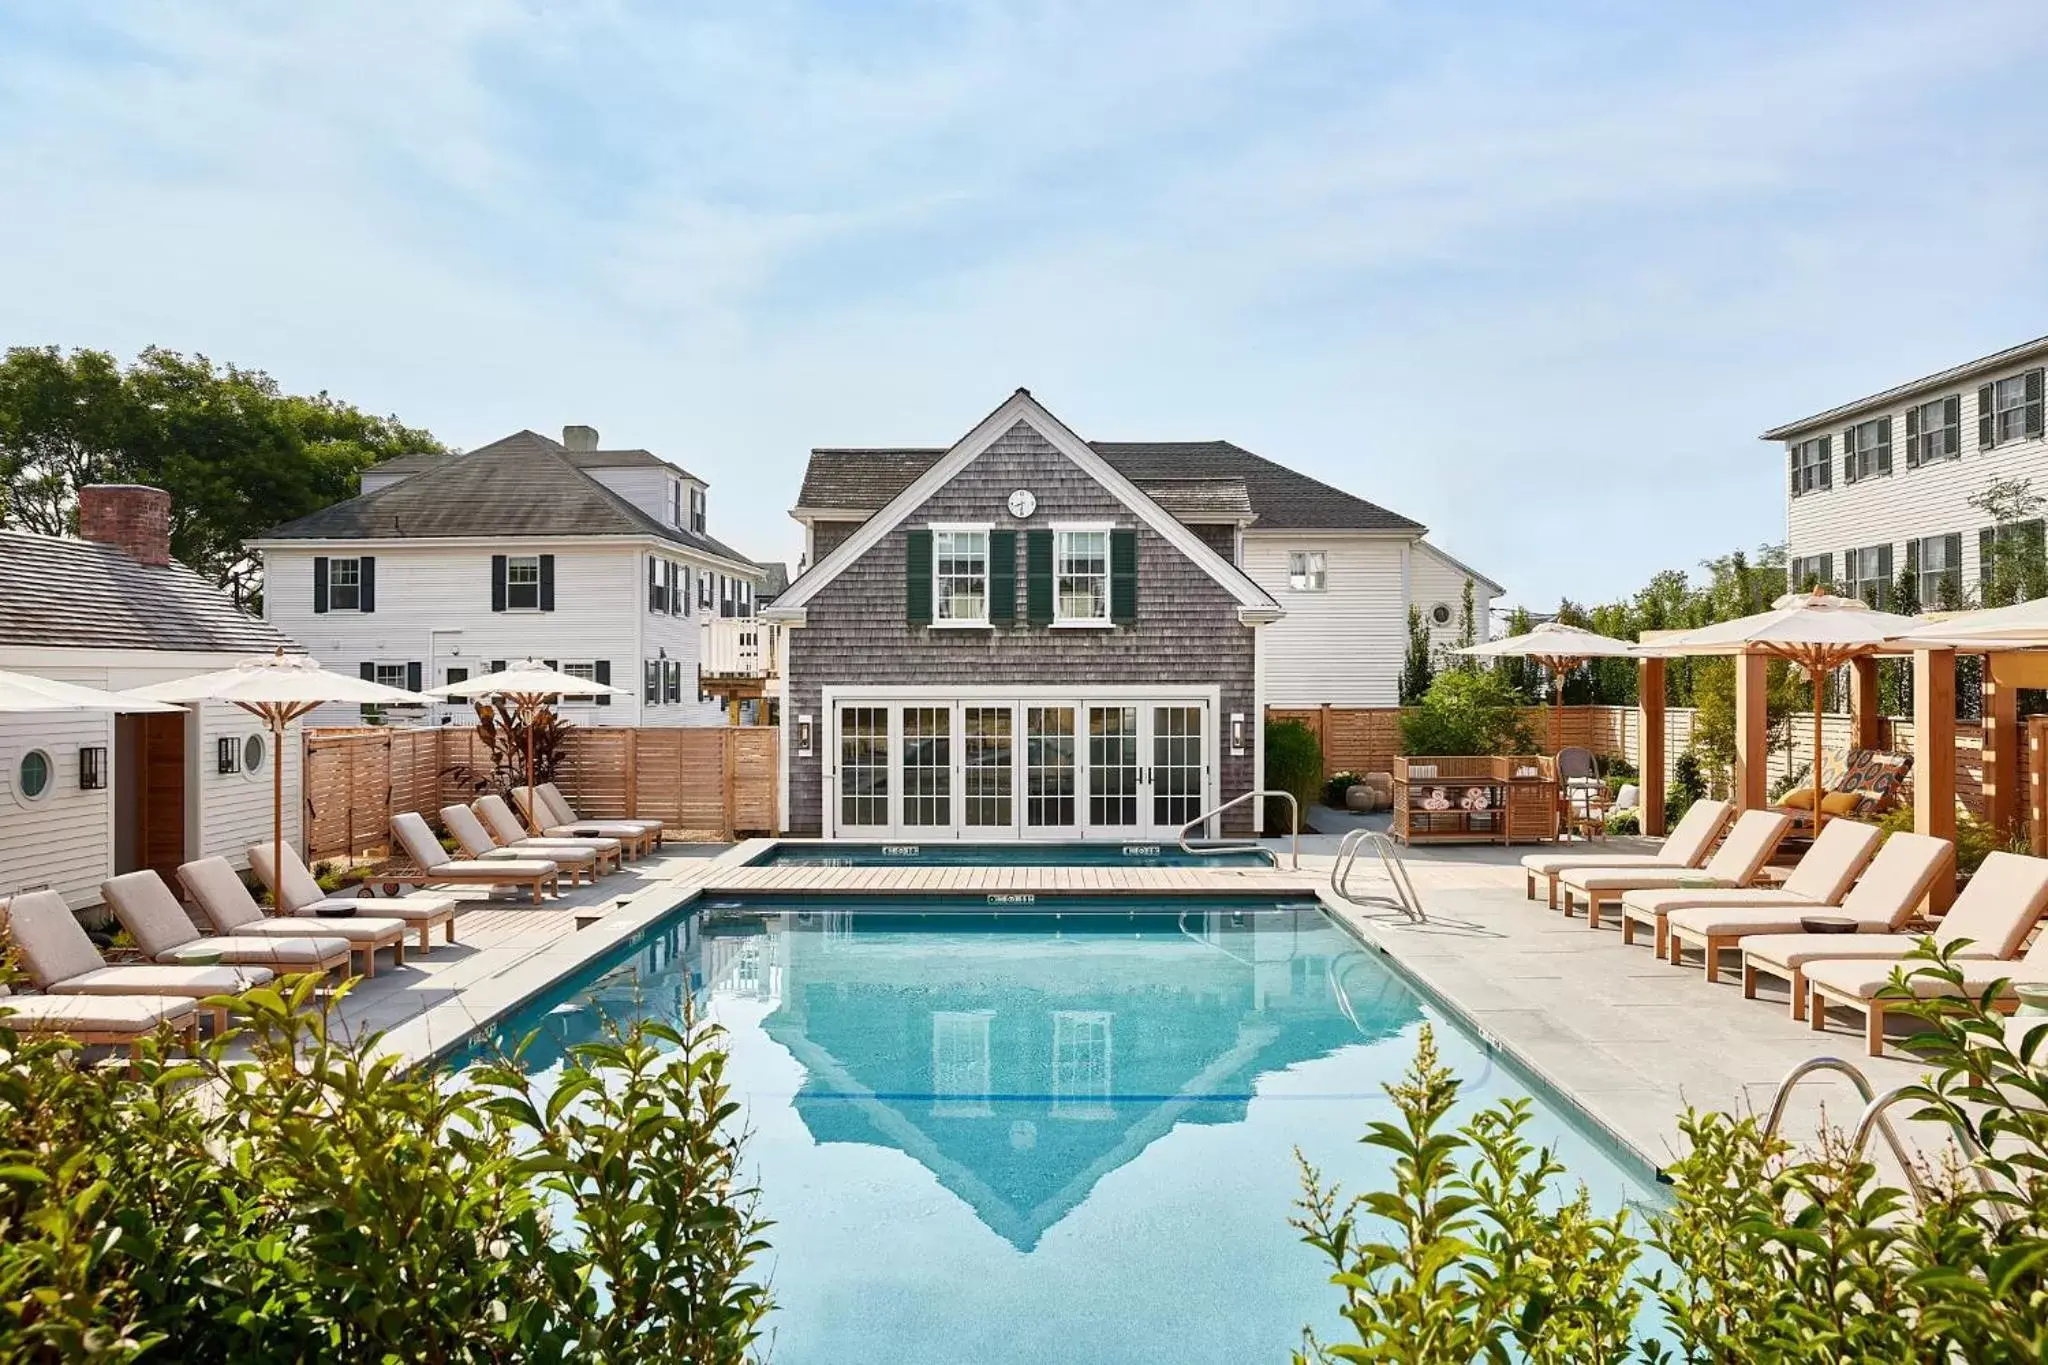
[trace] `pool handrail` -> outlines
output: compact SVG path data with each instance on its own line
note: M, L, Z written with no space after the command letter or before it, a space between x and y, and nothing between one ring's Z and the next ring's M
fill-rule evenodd
M1257 842L1211 844L1199 849L1190 844L1189 836L1192 831L1248 800L1272 796L1284 797L1290 805L1291 868L1299 871L1299 802L1290 791L1256 788L1236 796L1190 821L1182 827L1178 841L1180 849L1191 856L1246 853L1263 855L1269 859L1276 870L1281 866L1279 854Z
M1377 903L1378 898L1359 896L1350 891L1349 882L1360 848L1371 843L1393 888L1395 904L1412 923L1427 923L1427 917L1401 854L1389 836L1377 830L1356 829L1344 835L1331 868L1330 885L1333 894L1354 905L1369 905Z

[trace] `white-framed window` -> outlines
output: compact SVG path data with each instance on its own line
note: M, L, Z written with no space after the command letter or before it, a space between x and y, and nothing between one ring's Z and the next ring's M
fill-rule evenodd
M683 515L683 485L680 480L670 479L667 486L667 519L670 525L681 528L684 524Z
M700 607L708 609L715 605L713 596L714 588L713 582L715 575L711 571L699 570L697 575L698 587L697 597Z
M1992 444L2000 444L2039 436L2042 431L2042 371L2036 370L1996 381L1988 386L1990 397L1990 432Z
M707 498L705 490L694 485L689 488L689 522L688 529L698 534L704 534L706 526Z
M403 663L388 664L378 663L373 666L373 681L384 686L402 689L407 687L407 666Z
M994 1011L937 1011L932 1014L932 1112L935 1117L983 1117L991 1113L990 1025Z
M1793 591L1803 591L1810 587L1817 585L1825 589L1832 589L1834 582L1832 552L1818 555L1795 557L1790 561L1788 581Z
M1791 495L1795 497L1832 487L1831 437L1824 435L1791 444L1788 448L1790 463Z
M1891 473L1891 422L1889 417L1878 417L1844 428L1844 482L1851 483Z
M1886 608L1891 598L1892 546L1886 544L1845 550L1843 558L1843 590L1847 596L1871 602L1880 609Z
M38 802L48 799L54 793L56 769L51 752L47 748L33 747L22 753L16 762L14 774L14 793L23 802Z
M1320 550L1289 552L1289 585L1291 590L1302 592L1320 592L1326 589L1326 561L1325 552Z
M581 680L593 682L597 681L595 663L587 661L569 661L561 664L561 671L568 676ZM596 701L594 696L566 696L561 699L568 704L591 705Z
M1113 1118L1112 1015L1106 1011L1053 1011L1052 1115L1062 1119L1099 1121Z
M361 611L361 558L329 558L329 577L328 607L332 611Z
M1907 409L1907 464L1911 467L1960 456L1961 395L1953 394Z
M1918 574L1916 586L1920 605L1923 610L1935 608L1941 600L1944 580L1952 587L1955 600L1960 600L1962 584L1961 556L1962 552L1962 537L1960 532L1921 538L1913 546Z
M1109 561L1110 527L1106 526L1054 527L1055 624L1084 625L1109 623Z
M506 606L508 610L539 610L540 559L538 555L508 557L506 563Z
M988 569L988 526L933 526L932 531L934 625L983 626L989 624Z

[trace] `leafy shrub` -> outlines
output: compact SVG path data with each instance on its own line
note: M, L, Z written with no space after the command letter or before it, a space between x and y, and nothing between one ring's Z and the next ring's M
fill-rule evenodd
M2031 852L2031 845L2023 829L2009 839L2001 838L1995 826L1978 818L1966 808L1957 805L1954 841L1958 876L1965 879L1976 872L1991 851L2006 851L2026 854ZM1885 838L1896 832L1912 832L1915 827L1915 814L1911 805L1902 803L1885 814L1877 823Z
M1362 780L1358 774L1348 770L1332 775L1324 785L1322 799L1325 804L1333 808L1341 809L1345 808L1347 793L1351 787L1359 784Z
M1770 802L1775 804L1781 801L1788 793L1810 785L1812 766L1810 761L1789 768L1787 772L1770 785L1767 795Z
M1476 1361L1647 1362L2038 1361L2048 1333L2048 1022L2015 1029L1989 1003L1964 991L1959 969L1929 942L1894 977L1887 1004L1932 1026L1901 1044L1933 1068L1900 1110L1958 1132L1975 1158L1920 1172L1921 1196L1882 1183L1873 1164L1835 1139L1805 1151L1764 1135L1758 1118L1691 1111L1680 1121L1688 1152L1671 1169L1676 1205L1638 1230L1627 1213L1600 1214L1582 1189L1567 1191L1553 1156L1523 1141L1525 1102L1502 1101L1453 1131L1447 1121L1457 1090L1425 1031L1404 1083L1386 1087L1400 1121L1372 1123L1362 1141L1394 1153L1393 1188L1341 1201L1306 1167L1298 1229L1331 1264L1357 1346L1306 1341L1297 1363L1369 1360L1455 1365ZM1644 1276L1635 1267L1645 1244L1662 1252L1670 1267ZM1949 994L1917 999L1908 976L1942 980ZM1668 1347L1634 1319L1651 1304Z
M1625 754L1611 753L1600 757L1599 768L1605 777L1625 781L1635 780L1640 776L1636 766Z
M1604 826L1607 833L1617 835L1635 835L1641 832L1640 812L1636 810L1621 810L1611 812L1605 817Z
M248 996L250 1060L237 1062L220 1040L189 1060L148 1045L133 1077L120 1068L80 1069L70 1044L22 1040L0 1028L0 1361L161 1359L200 1362L690 1360L734 1365L748 1358L769 1301L747 1272L763 1248L751 1193L737 1181L739 1151L715 1028L643 1024L573 1050L548 1094L513 1064L492 1064L459 1076L398 1070L373 1038L341 1042L312 1004L315 981L304 977Z
M1673 765L1672 781L1666 795L1666 812L1667 828L1673 827L1691 806L1706 797L1706 786L1699 756L1689 747L1680 753Z
M1267 721L1265 733L1265 786L1291 793L1299 804L1299 814L1304 828L1307 814L1323 783L1323 756L1317 736L1305 725L1295 720ZM1288 823L1283 802L1270 801L1266 828L1270 830L1286 830Z
M1437 676L1418 705L1403 713L1401 720L1404 753L1412 755L1495 755L1533 752L1537 744L1525 725L1519 699L1508 683L1492 670L1450 669Z

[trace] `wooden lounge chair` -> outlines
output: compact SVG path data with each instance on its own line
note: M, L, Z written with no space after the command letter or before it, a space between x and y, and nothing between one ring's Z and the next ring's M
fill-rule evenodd
M1534 900L1539 876L1546 882L1549 908L1558 908L1558 874L1573 868L1697 867L1704 861L1733 814L1728 802L1701 800L1690 806L1656 852L1632 854L1545 853L1525 855L1520 861L1525 871L1526 896Z
M626 852L626 845L617 837L528 836L519 818L501 795L489 794L474 800L470 809L483 824L490 836L501 847L513 850L530 846L537 852L549 846L563 846L589 849L598 853L597 871L601 875L622 865Z
M455 839L466 856L473 859L541 857L557 863L569 876L572 887L580 878L593 884L599 874L601 855L597 849L565 840L535 839L525 840L516 845L498 843L469 806L453 804L440 809L444 826Z
M141 996L181 997L193 1000L236 995L272 980L271 970L260 966L131 964L110 966L57 892L46 890L19 895L0 907L0 918L26 972L36 989L48 995ZM228 1011L222 1005L210 1008L216 1032L227 1027Z
M1569 917L1575 899L1586 903L1590 927L1598 928L1601 911L1633 889L1686 888L1690 881L1718 887L1747 887L1769 860L1790 823L1783 815L1755 809L1740 816L1715 854L1697 871L1681 868L1570 868L1559 873L1563 912Z
M1856 921L1856 933L1887 933L1906 923L1925 898L1936 877L1953 862L1954 850L1950 842L1932 836L1898 833L1888 838L1860 879L1827 914ZM1687 946L1701 948L1706 980L1717 981L1720 954L1754 936L1800 934L1803 917L1821 912L1821 906L1778 905L1745 907L1713 905L1676 910L1667 917L1667 956L1674 965L1682 965ZM1847 820L1830 821L1814 844L1816 850L1837 827L1867 828ZM1745 977L1753 989L1753 981L1746 970Z
M1739 906L1775 908L1781 918L1786 909L1830 907L1843 897L1876 851L1882 834L1876 827L1846 820L1833 822L1812 844L1780 888L1637 889L1626 892L1620 901L1622 942L1633 943L1637 924L1653 926L1655 952L1660 958L1667 954L1667 917L1674 911L1702 908L1721 910Z
M2029 876L2042 861L2004 853L1991 854L1946 914L1937 923L1931 936L1941 945L1970 940L1957 954L1972 959L2010 959L2042 910L2028 899ZM1837 935L1797 933L1754 935L1743 939L1745 996L1754 997L1756 976L1765 973L1789 980L1792 995L1791 1014L1794 1019L1808 1018L1807 972L1817 963L1830 960L1894 961L1906 956L1922 941L1923 935L1892 931Z
M1991 908L1982 927L1994 935L2016 922L2022 925L2006 950L1995 957L1981 957L1963 962L1964 989L1981 998L2002 980L2006 985L1993 1000L1994 1006L2013 1004L2012 983L2048 982L2048 936L2044 936L2019 962L2009 961L2020 941L2048 907L2048 860L1997 852L1990 854L1941 923L1943 929L1964 909L1966 900L1978 899ZM1876 998L1891 982L1894 969L1903 965L1902 956L1885 959L1828 959L1808 962L1804 969L1809 994L1809 1025L1816 1031L1825 1031L1830 1006L1863 1011L1868 1055L1883 1055L1887 1002ZM1908 981L1915 994L1923 997L1950 993L1956 988L1937 977L1921 976ZM1952 942L1965 933L1956 930L1944 941L1938 928L1936 942Z
M317 917L322 909L349 909L376 917L401 919L418 933L418 948L423 954L431 949L431 929L442 925L447 943L456 943L455 921L465 908L453 897L430 894L415 894L375 897L367 895L331 896L322 890L290 844L285 845L283 885L281 890L272 868L272 844L252 845L248 851L251 868L271 893L273 903L287 916Z
M313 919L289 915L269 916L255 900L227 860L216 856L182 864L176 871L180 882L218 934L227 935L256 935L285 938L325 937L345 939L359 957L364 978L375 977L377 950L391 948L394 966L403 966L408 925L401 919L359 916L340 919Z
M657 833L638 821L616 820L566 821L536 788L534 799L537 809L528 809L524 787L514 787L510 793L510 799L525 818L525 824L539 831L540 837L611 838L620 841L626 857L638 859L656 846Z
M328 971L348 968L352 950L348 939L322 934L310 924L301 936L244 934L222 937L203 937L171 890L154 871L144 870L109 878L100 885L103 898L146 957L157 963L191 963L211 961L238 965L259 964L279 974Z
M196 1045L199 1017L196 1001L188 997L165 995L17 995L0 983L0 1027L26 1037L65 1037L83 1046L126 1046L135 1054L141 1040L168 1025L189 1050Z
M593 822L582 817L575 809L556 784L548 782L537 785L536 792L539 799L554 816L559 826L577 826L579 831ZM619 817L595 822L636 828L652 842L647 847L659 849L665 837L665 825L661 820L641 817Z
M560 868L554 861L538 858L456 860L438 842L424 818L414 812L395 814L391 821L394 838L420 870L418 877L380 875L379 879L415 885L508 886L528 888L534 904L540 904L545 893L559 891Z

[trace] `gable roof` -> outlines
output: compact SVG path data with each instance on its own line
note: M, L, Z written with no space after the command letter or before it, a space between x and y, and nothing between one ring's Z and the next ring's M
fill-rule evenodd
M1142 487L1157 481L1199 479L1240 481L1260 530L1349 530L1420 535L1427 529L1420 523L1224 441L1170 442L1096 442L1087 445L1121 476ZM799 498L799 510L872 512L882 507L948 452L937 448L825 448L813 449Z
M300 652L300 647L267 623L238 609L222 590L180 563L160 567L141 564L119 547L0 528L0 645L239 653Z
M1141 480L1139 484L1142 490L1165 510L1189 525L1248 525L1256 520L1245 483L1239 478L1174 478Z
M631 467L659 468L707 487L706 481L680 466L650 451L638 448L628 449L579 451L560 446L557 441L558 452L580 469ZM408 476L463 457L467 452L414 452L377 463L368 471L376 474Z
M1759 439L1779 442L1805 430L1875 407L1886 406L1919 392L1965 381L2032 359L2048 356L2048 335L1942 371L1937 372L1766 430Z
M388 486L333 505L273 529L253 543L305 540L395 539L449 537L652 536L748 567L756 567L744 555L708 536L664 524L590 476L583 467L594 456L630 455L665 464L646 452L572 452L544 435L526 429L462 455L404 456L399 461L420 461L416 472ZM375 468L388 470L393 461Z
M1027 389L1019 388L956 444L931 462L841 543L802 576L764 614L773 619L800 619L802 609L814 595L863 555L1000 437L1021 423L1029 426L1234 597L1242 614L1256 614L1251 619L1275 619L1283 613L1277 602L1234 564L1219 555L1182 522L1163 509L1034 398Z

